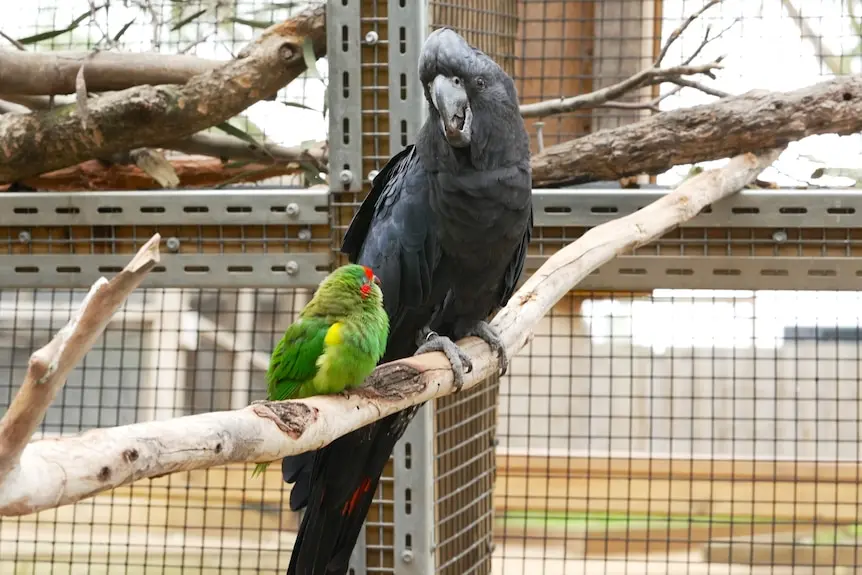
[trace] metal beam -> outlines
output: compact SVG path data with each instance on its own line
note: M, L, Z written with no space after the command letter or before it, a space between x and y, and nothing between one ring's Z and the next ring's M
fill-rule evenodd
M766 290L859 290L862 285L862 259L846 257L771 257L755 256L749 257L699 256L619 256L604 265L577 285L578 290L646 291L654 289L735 289ZM541 262L531 261L533 265Z
M69 192L16 192L0 194L0 226L75 226L106 225L116 226L153 225L324 225L328 223L329 195L326 189L256 188L250 189L128 191Z
M202 288L283 288L316 287L328 273L329 257L327 253L261 254L169 254L162 254L160 263L143 282L141 287ZM129 255L34 255L0 256L0 285L4 289L27 288L88 288L99 276L113 276L128 263Z
M862 190L837 188L809 190L782 189L772 190L745 190L713 205L708 213L703 213L685 223L680 227L813 227L862 228ZM566 189L533 189L534 225L544 227L569 226L595 226L628 215L666 195L671 190L652 187L631 190L604 186L586 186Z
M248 189L79 192L71 193L52 192L0 194L0 226L175 225L324 225L328 223L329 192L323 189L255 188ZM862 228L862 189L746 190L712 205L710 210L685 223L682 227L803 227ZM579 226L591 227L632 213L665 195L669 190L655 187L630 190L598 185L565 189L533 189L535 225L540 227Z

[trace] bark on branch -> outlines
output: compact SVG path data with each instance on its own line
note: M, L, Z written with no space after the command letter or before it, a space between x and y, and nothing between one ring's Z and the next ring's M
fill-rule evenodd
M83 129L79 106L72 105L38 113L0 115L0 182L11 182L69 166L91 159L143 147L157 147L168 142L185 139L202 130L230 119L254 103L272 96L306 69L303 51L305 40L310 40L317 58L326 53L325 6L319 6L284 22L271 27L241 53L239 58L194 76L183 85L142 86L108 94L88 101L87 128Z
M377 368L364 387L346 397L334 396L279 402L259 402L237 411L219 412L89 431L76 436L39 440L28 445L0 488L0 515L20 515L69 504L132 481L180 471L205 468L232 462L264 462L319 448L346 433L405 408L452 392L452 374L448 362L440 352L388 363ZM704 207L745 187L781 153L773 150L758 157L750 154L733 158L726 166L694 176L664 197L634 214L596 227L552 257L530 278L493 321L511 355L519 352L528 341L533 327L582 278L618 254L649 242L699 213ZM474 370L465 377L465 388L473 387L497 370L497 359L484 343L474 337L459 342L471 355Z
M19 180L18 184L34 190L53 191L142 190L162 188L150 175L134 165L120 164L106 164L98 160L91 160L74 166ZM258 162L242 165L227 164L216 158L189 157L169 160L174 172L179 179L179 188L199 188L214 187L228 183L250 183L276 177L304 173L303 166L296 162ZM0 193L11 186L0 184Z
M810 135L831 133L846 135L862 131L862 75L830 80L790 92L751 91L741 95L728 97L710 104L660 113L639 122L601 131L570 141L548 147L531 159L534 188L574 185L597 181L611 181L642 174L657 174L678 165L721 159L744 153L776 148Z
M127 89L135 86L165 84L183 84L195 75L223 66L223 61L203 59L195 56L151 53L85 52L25 52L0 49L0 86L4 92L17 94L36 95L74 94L76 87L76 74L85 63L85 80L89 91L97 92Z

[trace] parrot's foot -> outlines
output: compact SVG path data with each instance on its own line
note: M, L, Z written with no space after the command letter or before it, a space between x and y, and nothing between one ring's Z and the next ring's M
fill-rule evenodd
M420 333L425 342L421 344L414 355L418 355L437 351L442 352L448 359L452 367L455 391L460 391L463 385L463 375L472 371L472 362L469 356L454 343L449 337L441 336L425 327Z
M507 373L509 361L505 347L497 331L484 321L478 321L469 329L464 333L464 337L473 336L477 337L485 341L493 352L497 354L500 372L500 376L504 376Z

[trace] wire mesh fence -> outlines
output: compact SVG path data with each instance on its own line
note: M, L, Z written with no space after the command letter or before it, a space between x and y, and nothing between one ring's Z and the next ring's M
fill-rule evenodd
M653 290L635 293L576 292L559 304L503 378L437 402L434 415L435 573L798 573L856 567L859 485L859 301L856 292ZM276 464L260 479L250 479L251 466L238 465L139 482L72 506L0 522L0 573L240 573L284 570L297 526ZM39 433L49 435L242 406L264 395L263 373L272 346L309 296L307 289L141 289L114 320L54 403ZM569 96L605 87L649 66L675 27L705 4L695 0L463 2L429 1L429 26L452 25L514 74L523 104ZM704 57L728 54L715 88L737 93L754 87L787 91L830 76L860 71L858 4L844 1L725 0L695 23L668 56L670 66L689 58L709 27L722 36L704 49ZM228 59L268 23L284 19L302 7L292 2L131 2L106 5L44 0L5 8L1 30L38 50L88 50L97 46ZM128 255L152 230L179 239L179 254L248 254L326 253L329 259L365 190L330 195L331 226L18 226L0 230L6 254ZM857 229L787 228L785 241L775 243L773 229L682 229L639 251L641 255L857 257ZM46 288L0 291L0 405L8 405L23 376L29 355L63 325L85 292ZM368 0L361 7L362 34L374 30L383 41L361 47L363 182L393 154L388 104L388 3ZM288 145L325 138L324 84L306 76L233 121L247 133ZM528 123L534 150L560 141L637 120L652 111L625 107L585 110ZM366 573L399 573L393 549L395 484L391 468L384 476L363 542ZM859 139L820 137L803 140L767 177L787 185L804 184L823 158L859 156ZM536 227L529 268L588 229L577 225ZM691 106L711 98L688 87L658 103L661 109ZM643 88L624 103L652 101L672 88ZM658 178L659 183L677 182L690 168L683 165ZM757 282L744 275L735 288L755 290Z

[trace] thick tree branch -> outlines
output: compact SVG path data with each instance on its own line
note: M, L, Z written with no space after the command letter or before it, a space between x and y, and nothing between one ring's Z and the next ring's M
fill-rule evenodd
M780 147L810 135L832 133L846 135L862 131L862 76L850 76L827 81L791 92L754 91L726 98L710 104L660 113L639 122L599 132L546 148L531 159L534 188L574 185L597 181L612 181L641 174L657 174L678 165L721 159L744 153Z
M162 144L187 138L200 131L229 119L256 102L272 96L306 69L302 48L309 39L318 58L326 52L325 6L319 6L268 29L242 52L239 58L192 77L183 85L142 86L94 98L88 102L88 130L83 130L76 106L67 106L51 111L20 115L0 114L0 182L11 182L72 165L97 157L109 157L113 154L143 147L158 147Z
M328 148L325 142L318 142L306 148L296 147L286 147L263 141L260 147L233 136L200 132L184 140L164 143L161 148L184 152L189 154L241 160L254 160L268 162L307 162L323 173L327 173ZM11 95L7 101L0 94L0 113L27 113L31 110L41 110L50 109L58 104L57 100L63 105L75 103L75 97L65 97L61 99L52 99L35 96Z
M247 408L89 431L77 436L30 442L16 466L0 486L0 515L20 515L75 502L120 485L173 472L211 467L231 462L265 462L316 449L346 433L408 407L452 392L452 374L447 359L438 352L378 366L363 388L346 397L334 396L279 402L257 402ZM547 312L583 278L616 255L649 242L699 213L704 207L745 187L778 156L779 151L768 151L760 157L748 154L733 159L724 167L695 175L663 198L633 214L596 227L554 255L530 278L493 320L510 354L516 354L527 344L532 330ZM497 370L497 360L486 344L473 337L460 342L473 359L473 369L465 378L465 388L473 387Z
M112 190L130 190L161 189L160 185L137 166L125 164L106 164L98 160L91 160L71 167L19 180L19 183L35 190L53 191ZM303 166L295 162L280 163L266 162L236 165L213 158L190 157L169 160L179 180L179 188L194 188L213 187L229 183L241 183L256 182L275 177L304 173ZM9 185L0 184L0 191L7 189Z
M94 52L25 52L0 49L0 85L4 92L27 95L75 94L76 75L86 61L85 81L90 91L99 92L124 89L136 86L166 84L183 84L195 75L223 66L223 61L202 59L194 56L151 53L122 53L106 51Z
M710 0L706 5L686 19L681 26L673 31L661 49L659 54L651 66L620 82L590 93L574 96L521 105L520 110L523 117L541 117L570 112L581 109L604 107L649 108L649 104L639 106L635 103L616 103L612 102L627 94L644 87L670 82L683 86L695 88L714 95L725 93L682 78L688 75L704 75L714 79L713 71L722 67L720 58L706 64L692 65L692 61L703 49L706 45L720 37L725 30L711 37L709 27L704 38L694 52L682 65L664 68L661 65L670 48L688 27L707 10L721 1Z
M16 470L20 457L57 393L63 386L67 377L101 335L113 315L142 281L159 260L158 248L160 237L157 233L141 249L126 267L110 281L101 278L93 285L77 312L47 345L32 354L23 385L0 421L0 487L4 486L4 479L11 471Z

